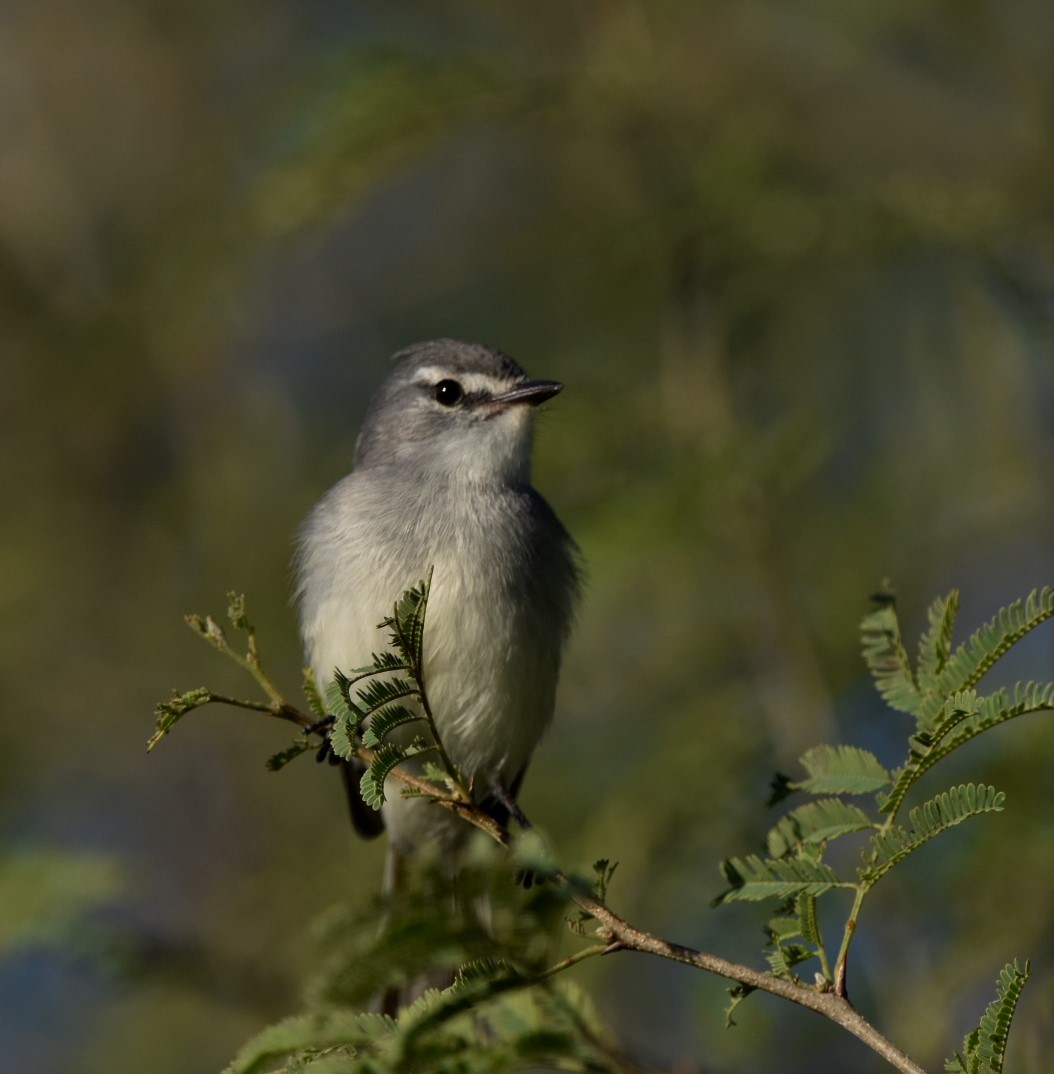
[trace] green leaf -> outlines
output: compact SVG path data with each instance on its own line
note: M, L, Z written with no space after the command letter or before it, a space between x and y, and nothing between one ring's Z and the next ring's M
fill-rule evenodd
M209 703L212 699L211 691L203 687L180 693L174 692L170 701L158 703L155 707L155 729L147 744L147 752L151 751L174 727L185 714Z
M891 781L890 775L871 752L854 746L846 745L834 746L820 745L809 750L802 756L801 763L808 774L807 778L793 783L792 787L816 794L858 794L873 793L888 785Z
M414 683L400 676L390 678L373 678L364 686L356 691L364 717L391 703L406 698L419 697L419 687Z
M374 758L362 776L360 783L360 792L365 802L374 809L379 810L385 801L384 783L387 777L395 767L409 758L434 748L415 744L404 747L391 743L384 743L374 752Z
M918 683L924 693L936 692L936 679L946 664L951 652L951 641L959 605L959 592L953 589L946 597L936 599L928 610L929 628L920 638L918 664Z
M969 700L971 692L957 693L942 706L942 721L932 735L918 734L911 739L908 758L893 774L893 784L888 794L880 799L880 810L888 813L898 809L913 785L931 768L954 751L980 734L1011 719L1036 712L1054 710L1054 683L1016 683L1012 693L1004 688L984 698Z
M356 734L361 723L364 715L349 693L353 681L338 670L334 672L334 678L326 686L326 700L330 711L338 722L344 720L350 725L352 737Z
M864 617L861 623L861 635L864 659L874 678L879 692L890 706L910 714L916 713L922 700L912 673L909 660L902 641L895 604L891 601Z
M766 928L770 940L782 942L801 937L801 924L798 916L789 916L785 913L780 913L768 921ZM797 901L792 899L788 905L796 905Z
M356 670L361 673L359 677L363 678L370 674L394 671L412 671L411 667L399 653L388 650L378 653L371 654L371 665L366 668Z
M726 989L731 999L724 1012L726 1017L726 1028L734 1028L737 1024L734 1019L735 1012L738 1008L751 993L756 991L756 987L743 984L738 984Z
M618 866L618 862L611 862L607 859L599 859L593 863L593 877L592 890L595 899L601 903L605 902L609 884Z
M978 1026L964 1040L964 1055L957 1054L945 1063L945 1070L965 1074L1002 1074L1010 1027L1023 989L1030 976L1030 963L1026 961L1024 969L1020 969L1015 961L1004 966L997 982L997 997L986 1009Z
M342 1047L355 1049L367 1046L392 1034L396 1024L394 1020L384 1015L349 1011L337 1011L323 1014L317 1013L291 1017L265 1029L244 1045L230 1065L225 1069L224 1074L258 1074L276 1060L303 1050L319 1051L323 1049Z
M334 754L346 760L351 760L357 753L357 737L351 723L345 715L336 716L335 721L330 731L329 740L331 748Z
M714 905L731 901L756 901L768 898L784 898L801 894L820 895L834 887L854 887L850 883L841 881L829 866L821 862L807 859L763 859L756 855L750 855L744 858L731 858L722 863L722 873L731 887L714 900Z
M772 950L766 953L766 958L772 971L776 976L789 979L794 978L793 967L816 956L815 950L801 944L776 945Z
M363 735L363 744L368 747L379 747L388 734L396 727L423 720L421 714L400 705L389 705L382 710L376 712L370 721Z
M871 885L898 863L942 832L973 816L1003 810L1006 796L991 786L964 784L952 788L910 811L910 830L898 825L871 837L871 851L859 873L862 882Z
M816 899L814 895L806 894L800 894L797 901L798 916L800 935L808 942L818 946L823 942L816 913Z
M303 668L302 691L307 701L309 709L318 721L323 721L329 713L324 702L313 668Z
M980 680L1005 653L1028 633L1054 615L1054 587L1047 586L1040 590L1033 590L1025 600L1018 600L1000 610L994 618L980 628L950 656L937 676L933 692L927 696L918 713L919 724L928 729L934 725L946 699L953 694L976 686Z
M271 756L265 764L269 771L279 771L297 757L304 753L317 749L317 745L304 735L293 742L289 747Z
M396 603L393 614L381 623L382 627L389 629L392 645L410 667L412 674L420 685L422 676L424 624L433 570L431 567L427 577L414 587L404 592Z
M807 803L793 810L780 819L767 835L767 851L772 858L781 858L794 851L803 843L821 844L850 832L876 827L874 823L859 807L835 798L827 798Z

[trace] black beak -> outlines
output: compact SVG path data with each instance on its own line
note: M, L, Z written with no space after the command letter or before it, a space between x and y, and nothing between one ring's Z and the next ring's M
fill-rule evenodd
M545 380L530 380L516 387L493 397L490 402L500 404L517 404L524 403L532 406L536 406L558 394L563 388L563 383Z

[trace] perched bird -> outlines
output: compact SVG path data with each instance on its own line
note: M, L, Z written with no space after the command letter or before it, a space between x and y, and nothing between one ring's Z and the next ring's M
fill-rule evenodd
M535 408L561 391L559 382L530 379L510 357L487 346L446 339L414 345L394 356L397 364L373 399L358 438L353 470L322 497L301 527L297 564L302 635L308 660L323 688L335 674L368 664L389 642L379 624L398 596L433 570L424 643L424 670L431 710L446 750L481 800L494 793L514 798L534 750L550 722L562 653L568 636L578 590L577 547L548 504L530 483ZM407 861L423 847L454 858L470 829L451 812L399 793L400 785L389 778L382 820L360 799L356 777L346 770L355 828L367 836L389 831L387 884L396 886Z

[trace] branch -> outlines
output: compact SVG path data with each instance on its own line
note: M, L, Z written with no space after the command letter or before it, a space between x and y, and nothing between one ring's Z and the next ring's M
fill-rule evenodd
M706 953L661 939L638 929L624 920L601 903L576 891L570 878L558 873L553 878L570 891L574 903L602 923L600 934L613 943L606 950L634 950L690 965L755 989L776 995L821 1014L856 1036L894 1068L908 1074L926 1074L925 1070L884 1037L852 1007L848 1000L831 992L824 992Z
M600 923L597 934L604 943L588 947L556 964L541 976L549 977L589 957L625 950L633 950L689 965L757 990L767 992L819 1013L855 1036L902 1074L927 1074L921 1067L884 1037L854 1009L844 994L844 962L850 934L845 937L836 972L838 991L821 990L656 937L633 926L596 898L584 894L579 883L556 869L548 874L580 909ZM270 703L241 700L202 689L178 696L158 707L158 726L148 748L157 743L183 714L206 703L221 703L266 714L298 724L306 734L324 734L318 719L288 704L261 668L254 630L244 614L244 599L232 593L229 616L234 626L248 633L248 650L245 657L231 649L221 628L211 617L187 616L188 624L207 641L251 673L270 698ZM388 774L416 794L425 796L481 830L505 848L511 843L507 828L463 792L459 779L454 793L448 793L429 780L397 766ZM515 801L499 785L496 793L524 829L532 826ZM367 766L375 760L375 750L358 744L353 754ZM441 742L434 726L422 682L418 679L421 700L437 744ZM452 776L458 772L439 747Z
M553 975L588 957L624 950L641 952L688 965L790 1001L822 1015L854 1035L894 1068L906 1074L926 1074L925 1070L888 1040L861 1015L844 996L807 986L657 937L633 926L596 899L582 893L580 885L563 872L555 871L548 876L563 888L579 908L600 922L598 933L605 943L591 947L557 964L542 976ZM511 840L509 832L478 804L438 792L436 784L396 766L389 775L415 792L424 795L486 833L503 847L509 847ZM307 730L317 723L312 717L287 705L276 707L224 698L215 695L213 699L269 713L298 723ZM359 745L355 755L366 765L374 759L374 750ZM526 829L532 825L517 805L517 818Z
M580 885L561 871L553 871L548 877L561 886L579 908L601 923L597 933L606 944L588 948L571 956L547 970L542 976L551 976L588 957L612 953L621 950L633 950L689 965L761 991L781 997L822 1015L853 1034L893 1067L905 1074L926 1074L925 1070L887 1039L854 1008L845 996L807 986L657 937L633 926L596 899L582 893ZM504 846L509 846L509 834L476 804L450 803L460 807L457 811L473 824L492 835ZM518 805L515 811L524 829L533 827ZM404 782L412 781L403 774Z

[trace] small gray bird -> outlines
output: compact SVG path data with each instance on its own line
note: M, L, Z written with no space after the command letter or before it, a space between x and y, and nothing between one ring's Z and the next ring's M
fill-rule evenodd
M493 788L514 798L532 754L551 719L560 664L578 592L577 548L549 505L530 484L534 409L563 388L557 381L533 380L505 353L479 344L439 340L413 346L394 356L399 363L373 399L358 439L353 471L322 496L302 526L297 560L302 633L308 659L323 688L335 673L370 663L371 653L385 650L388 638L378 625L401 593L419 582L433 568L425 635L424 672L436 726L448 753L483 799ZM349 794L357 830L370 837L386 826L389 836L387 883L394 887L409 856L424 846L451 858L470 828L451 812L399 794L400 785L390 779L381 823L358 795L357 780L349 779Z

